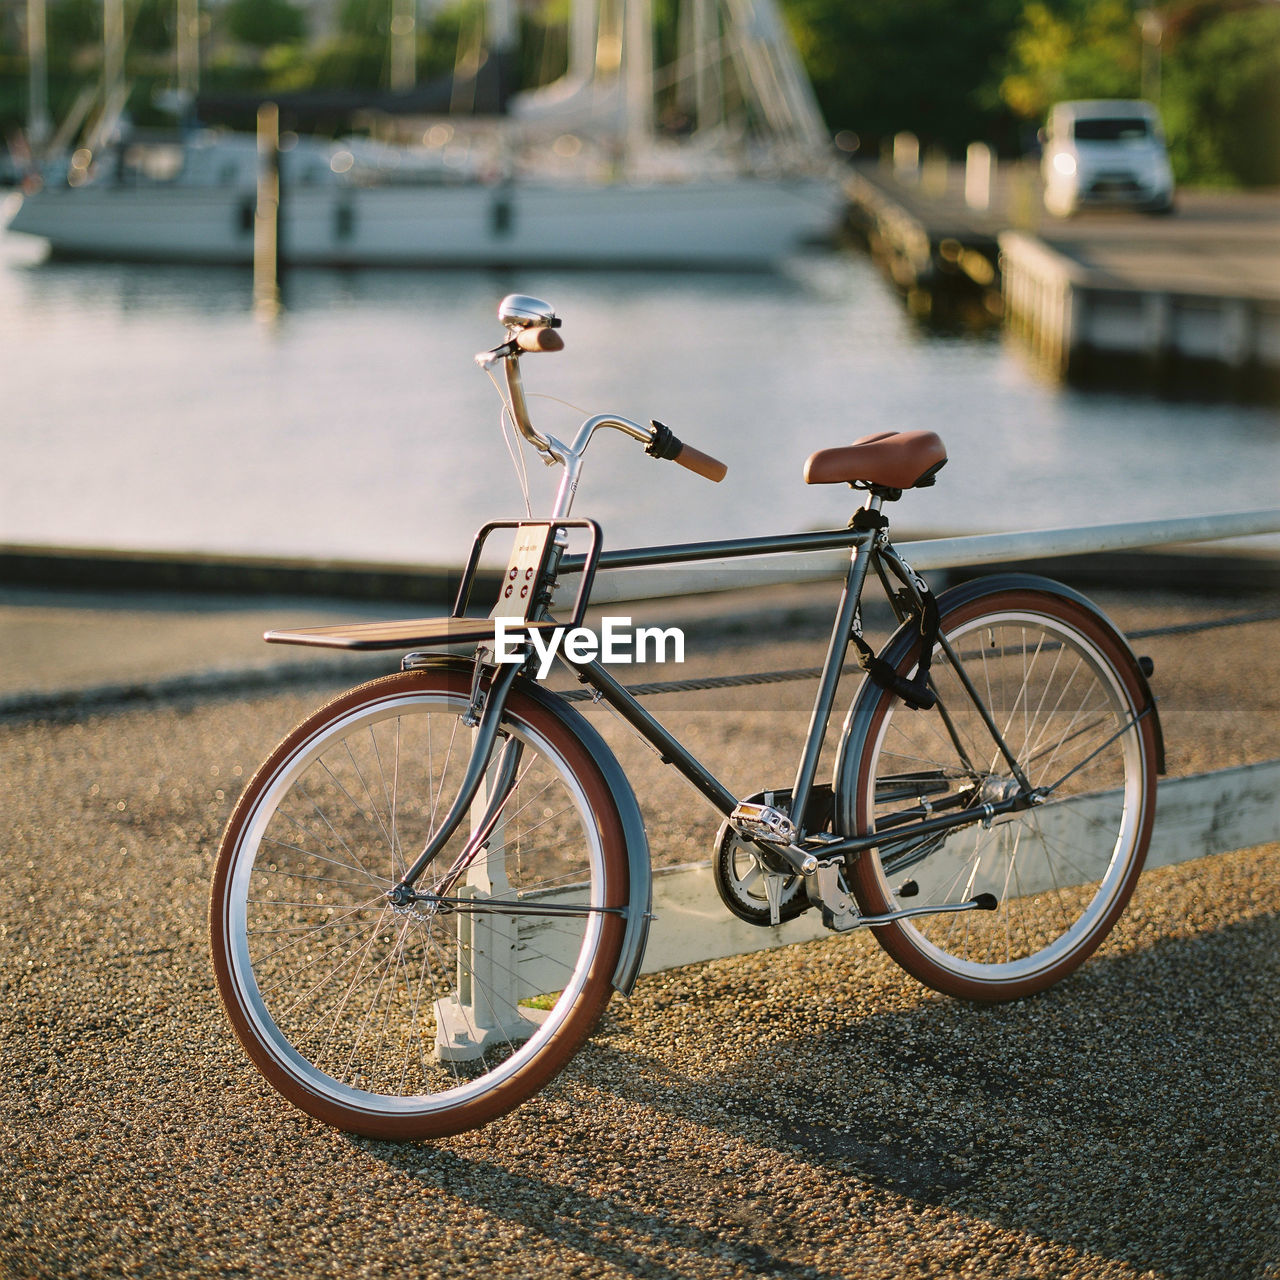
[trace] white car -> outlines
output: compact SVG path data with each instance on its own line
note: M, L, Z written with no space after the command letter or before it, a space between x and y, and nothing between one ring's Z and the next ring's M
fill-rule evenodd
M1064 218L1087 206L1133 207L1150 212L1169 212L1173 207L1174 183L1158 113L1151 104L1136 100L1086 100L1059 103L1052 108L1043 138L1042 166L1045 210Z

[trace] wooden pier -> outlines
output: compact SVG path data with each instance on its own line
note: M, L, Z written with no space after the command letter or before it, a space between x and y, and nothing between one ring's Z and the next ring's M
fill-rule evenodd
M869 165L856 168L849 190L854 222L914 312L936 309L941 294L977 297L991 316L1001 316L1049 373L1069 380L1251 399L1280 396L1280 194L1181 192L1174 215L1157 217L1125 211L1092 212L1064 221L1043 212L1033 168L1008 166L992 185L985 208L965 204L962 166L942 166L905 174Z

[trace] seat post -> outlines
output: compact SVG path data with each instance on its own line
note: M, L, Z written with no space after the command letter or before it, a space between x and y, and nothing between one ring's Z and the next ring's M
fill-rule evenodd
M899 491L887 490L878 486L867 486L868 492L865 501L856 510L850 522L850 527L856 530L873 533L887 529L889 520L882 510L884 502L893 499Z

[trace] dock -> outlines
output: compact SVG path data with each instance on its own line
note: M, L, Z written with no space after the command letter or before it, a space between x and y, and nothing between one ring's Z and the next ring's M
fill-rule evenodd
M1035 168L1022 162L1002 167L976 207L966 199L965 166L937 164L903 172L869 163L855 166L849 182L851 221L914 313L1000 323L1017 336L1047 373L1074 383L1102 383L1173 393L1203 394L1232 399L1275 399L1280 393L1280 193L1180 191L1174 214L1158 217L1129 211L1093 211L1065 220L1044 212Z

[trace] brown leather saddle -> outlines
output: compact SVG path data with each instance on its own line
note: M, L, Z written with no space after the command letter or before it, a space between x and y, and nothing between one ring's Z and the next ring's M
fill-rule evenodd
M908 431L904 432L884 432L860 438L851 445L818 450L806 460L804 475L807 484L847 483L857 487L904 490L932 485L938 472L947 461L946 449L940 437L932 431Z

